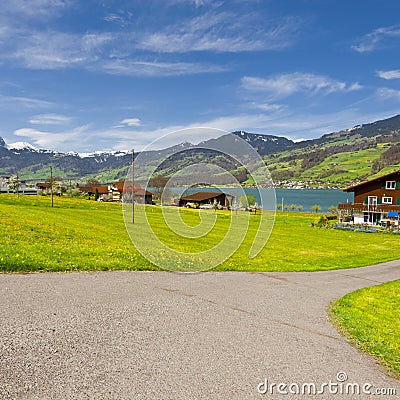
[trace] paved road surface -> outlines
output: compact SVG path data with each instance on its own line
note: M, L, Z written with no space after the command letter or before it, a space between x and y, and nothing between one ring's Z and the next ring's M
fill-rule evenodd
M367 268L315 273L205 273L186 275L163 272L118 272L51 274L0 275L0 399L97 399L130 400L267 399L394 399L400 396L400 382L387 376L382 367L347 343L329 323L326 311L330 302L355 289L400 278L400 262L392 262ZM397 388L397 396L348 395L330 394L326 387L323 395L312 396L280 395L274 387L273 394L259 394L258 386L261 382L294 384L315 383L318 387L330 381L337 382L337 372L345 372L348 377L347 383L372 384L374 388Z

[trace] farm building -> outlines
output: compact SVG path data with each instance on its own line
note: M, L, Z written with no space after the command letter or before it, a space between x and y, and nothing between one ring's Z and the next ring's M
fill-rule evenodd
M135 203L140 204L152 204L152 196L153 196L152 192L146 190L141 188L140 184L135 183L134 186ZM131 195L132 181L120 181L114 183L113 187L119 197L119 200L121 200L124 194Z
M200 191L190 195L182 196L179 200L179 206L183 207L188 205L188 203L192 203L198 206L208 204L212 204L215 202L219 203L221 206L229 208L232 204L233 196L227 194L222 192L204 192Z
M82 186L78 185L77 188L77 189L83 193L87 193L90 196L94 196L96 193L96 188L97 190L99 195L108 195L110 190L110 187L106 185L90 185Z
M339 217L341 221L347 216L351 216L352 221L356 224L363 224L374 225L382 223L399 225L400 201L400 170L344 189L345 192L354 192L354 203L346 203L338 205Z
M97 189L100 196L111 196L112 201L121 201L124 194L131 195L131 182L120 181L113 184L107 185L80 186L77 186L77 189L84 193L86 193L90 196L95 195ZM135 203L142 204L152 204L152 193L148 191L143 189L138 185L135 184L134 188L135 198Z

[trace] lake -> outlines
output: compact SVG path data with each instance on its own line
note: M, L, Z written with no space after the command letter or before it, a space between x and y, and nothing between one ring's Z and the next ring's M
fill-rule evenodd
M341 190L325 189L327 190L297 189L281 189L275 189L276 201L277 204L282 204L283 201L284 206L294 204L303 206L303 211L312 211L311 207L316 204L321 205L321 211L326 212L330 206L336 206L340 203L352 203L354 198L353 193L346 193ZM271 189L259 189L264 192L262 197L267 196L267 204L264 205L263 209L273 209L273 193ZM246 194L252 194L257 198L257 202L260 203L260 194L256 188L245 188L244 190ZM191 194L200 191L219 191L215 188L192 188L187 190L187 194ZM240 189L230 188L224 188L223 191L235 196L240 195Z

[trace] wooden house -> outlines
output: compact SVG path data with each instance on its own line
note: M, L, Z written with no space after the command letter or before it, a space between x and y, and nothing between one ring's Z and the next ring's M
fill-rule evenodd
M354 203L339 204L338 207L340 220L350 216L352 223L374 225L381 223L381 221L393 221L394 224L398 225L400 209L400 170L393 172L385 175L344 189L345 192L354 192Z
M135 203L140 204L152 204L153 200L152 199L153 193L141 188L140 184L135 182L134 187L134 195ZM120 200L122 200L122 197L125 195L131 198L132 186L132 181L118 181L120 182L115 182L113 186L114 190L114 194L118 195Z
M87 193L90 196L94 196L96 193L96 188L99 195L108 195L110 190L110 187L106 185L85 185L83 186L79 185L78 184L77 189L83 193Z
M230 207L232 203L233 196L227 194L222 192L204 192L200 191L190 195L182 196L179 200L179 206L184 207L191 203L195 204L199 206L207 204L212 204L215 202L219 203L223 207L231 208Z

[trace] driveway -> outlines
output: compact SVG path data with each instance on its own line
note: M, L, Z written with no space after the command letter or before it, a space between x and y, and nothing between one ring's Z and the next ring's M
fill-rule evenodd
M400 262L396 261L365 268L311 273L265 273L211 272L187 275L164 272L118 272L6 275L0 275L0 399L109 399L122 400L145 399L186 399L309 399L395 399L400 394L400 382L389 377L371 357L361 353L340 336L328 320L327 309L331 301L359 288L378 284L400 278ZM361 395L339 394L346 383L359 385ZM296 394L296 390L308 390L311 384L324 393L315 396ZM397 396L367 394L395 387ZM285 383L278 393L278 383Z

